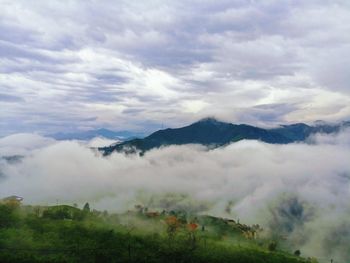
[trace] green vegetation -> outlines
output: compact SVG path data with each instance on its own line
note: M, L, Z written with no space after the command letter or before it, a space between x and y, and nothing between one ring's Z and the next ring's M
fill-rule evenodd
M120 214L108 214L107 212L91 211L87 203L82 210L75 207L64 205L47 207L21 206L15 203L0 203L0 262L155 262L236 262L263 263L272 262L312 262L297 255L279 251L278 246L270 240L266 240L258 237L261 228L257 225L253 226L242 225L232 220L227 220L209 216L202 216L188 215L182 212L151 212L138 206L136 211Z

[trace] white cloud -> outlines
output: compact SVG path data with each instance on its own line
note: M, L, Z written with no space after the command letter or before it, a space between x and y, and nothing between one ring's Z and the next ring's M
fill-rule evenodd
M184 111L186 112L193 113L197 113L202 110L209 104L204 101L198 100L187 100L182 103L183 108L184 106Z
M48 145L52 145L56 142L54 139L45 137L35 134L27 134L23 133L21 134L14 134L0 139L0 156L23 155L28 154L35 150L47 147Z
M178 204L189 209L198 209L200 203L206 207L206 213L238 218L247 223L261 223L267 230L271 224L282 233L288 233L290 245L297 249L302 249L304 255L331 256L335 258L349 259L350 255L343 251L347 243L337 243L332 233L346 223L349 217L350 173L348 158L350 154L349 143L349 132L345 131L336 136L327 137L318 135L312 144L271 145L253 141L243 141L215 150L207 151L202 147L193 145L168 147L150 151L144 157L134 156L127 156L117 153L107 158L102 157L82 144L75 142L59 142L34 151L19 163L14 164L2 162L0 168L3 176L0 185L1 196L16 194L24 197L25 203L44 204L53 204L58 200L63 203L82 203L89 201L95 208L122 211L139 202L152 206L152 196L157 197L154 206L162 206L162 198L169 193L180 193L189 196L189 201L183 200ZM292 204L300 207L301 214L290 214L291 218L283 216L284 212L292 213ZM231 214L225 213L225 207L232 201ZM343 239L349 239L347 232L341 233ZM327 248L334 248L331 252L325 252ZM21 151L20 146L16 145L15 149ZM280 208L287 211L280 213ZM33 138L27 136L28 141Z
M103 147L108 146L119 142L121 142L117 140L113 140L100 137L96 137L87 142L88 147L93 147L95 148L99 147Z

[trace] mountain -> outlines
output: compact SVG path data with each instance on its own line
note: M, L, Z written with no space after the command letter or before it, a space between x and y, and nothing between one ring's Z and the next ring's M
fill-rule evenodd
M205 118L188 126L172 129L166 129L157 131L142 139L134 139L126 141L106 147L98 148L105 156L115 151L131 153L139 151L143 153L154 148L158 148L162 146L172 145L195 144L200 144L215 148L245 139L250 140L257 140L273 144L285 144L294 142L305 141L311 135L317 133L333 133L338 132L343 126L350 127L350 122L345 122L338 125L319 124L314 126L310 126L303 123L299 123L290 125L283 125L277 128L269 129L265 129L244 124L234 124L219 121L213 118Z
M57 140L88 140L92 139L96 137L103 137L109 139L115 139L122 140L129 139L137 137L143 137L144 135L145 134L126 131L118 131L118 132L102 128L101 129L85 131L81 132L71 133L60 133L50 134L46 136L49 137L53 138Z

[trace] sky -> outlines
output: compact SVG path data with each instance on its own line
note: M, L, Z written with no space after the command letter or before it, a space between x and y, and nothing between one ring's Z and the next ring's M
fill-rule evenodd
M87 130L102 127L116 130L153 131L163 127L175 127L187 124L210 115L229 122L271 126L283 123L303 122L310 123L317 120L336 121L350 120L350 2L346 0L274 1L235 0L151 1L88 1L0 0L0 137L16 133L32 133L45 134L63 131Z

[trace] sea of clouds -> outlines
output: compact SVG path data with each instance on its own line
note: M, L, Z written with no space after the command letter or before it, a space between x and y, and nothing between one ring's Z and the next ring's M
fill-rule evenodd
M172 146L150 151L143 156L116 153L104 158L91 146L99 146L105 142L101 139L95 139L89 142L66 141L60 142L33 134L17 134L0 139L0 156L20 155L24 157L11 161L0 159L0 198L12 195L23 196L25 204L34 204L77 203L81 205L87 201L95 209L106 209L117 212L132 209L135 204L141 204L156 209L185 209L191 212L198 212L236 219L249 224L259 223L271 234L287 237L287 243L294 249L301 249L303 255L314 255L325 261L332 259L350 260L350 252L348 248L350 241L350 130L334 135L315 135L306 142L284 145L275 145L254 141L241 141L222 148L210 150L198 145Z

